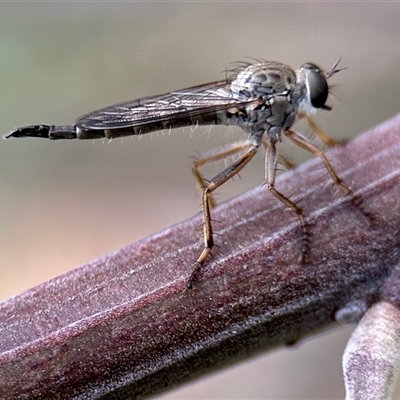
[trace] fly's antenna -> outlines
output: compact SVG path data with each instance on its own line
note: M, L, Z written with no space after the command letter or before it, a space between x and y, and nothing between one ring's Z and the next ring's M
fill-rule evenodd
M328 71L325 75L326 80L335 74L339 72L347 69L347 67L341 68L337 68L337 67L341 60L341 57L339 57L339 60L331 67L330 71Z

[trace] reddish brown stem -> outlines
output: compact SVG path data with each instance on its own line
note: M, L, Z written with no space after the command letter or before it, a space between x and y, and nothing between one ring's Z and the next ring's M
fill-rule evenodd
M0 398L138 398L151 395L266 349L293 342L334 322L335 313L351 320L349 304L370 304L379 298L383 284L400 258L400 116L327 155L340 175L363 201L363 207L374 215L375 220L371 227L350 200L326 186L329 179L319 160L314 160L276 180L277 187L303 207L312 233L308 264L298 264L300 228L295 217L262 187L250 191L216 208L213 213L215 231L220 233L214 255L199 274L194 290L185 293L186 282L202 246L198 227L201 223L199 216L178 224L163 232L129 246L21 294L0 304Z

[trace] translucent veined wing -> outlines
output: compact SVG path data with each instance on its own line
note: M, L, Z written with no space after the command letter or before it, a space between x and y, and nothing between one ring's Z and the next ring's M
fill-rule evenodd
M82 129L107 129L133 127L156 122L172 120L177 118L194 116L242 106L250 103L255 100L244 96L234 95L229 88L231 79L219 81L192 87L160 95L151 96L137 99L110 106L87 114L77 119L75 124Z

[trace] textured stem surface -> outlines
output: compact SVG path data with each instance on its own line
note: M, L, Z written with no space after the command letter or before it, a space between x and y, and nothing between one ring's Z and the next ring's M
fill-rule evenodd
M319 160L309 162L277 179L276 187L303 207L312 234L307 264L298 264L301 233L298 220L261 186L217 207L213 213L214 229L219 235L213 257L199 274L194 290L184 293L193 263L202 249L200 218L196 217L99 259L10 299L0 304L0 398L137 398L152 395L190 379L272 347L295 342L306 335L333 323L335 317L346 322L358 319L364 310L380 297L381 288L400 258L400 117L396 117L345 146L328 153L328 157L339 174L363 201L363 208L374 215L374 223L369 225L361 212L332 186L326 186L330 179Z

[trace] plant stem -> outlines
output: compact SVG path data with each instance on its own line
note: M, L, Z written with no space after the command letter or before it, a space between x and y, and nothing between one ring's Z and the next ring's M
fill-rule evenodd
M326 183L330 180L319 160L314 160L278 178L276 187L303 207L312 235L307 263L297 263L301 234L298 220L261 186L221 205L213 211L214 229L218 234L212 258L199 274L193 290L185 291L187 280L202 247L199 217L195 217L99 259L10 299L0 304L0 398L85 398L130 399L150 396L209 372L273 347L292 343L333 323L335 314L342 320L351 320L358 311L348 306L356 301L367 308L379 298L382 286L400 258L400 115L347 145L329 152L328 157L337 172L363 201L363 207L374 215L374 223L370 226L356 206Z

